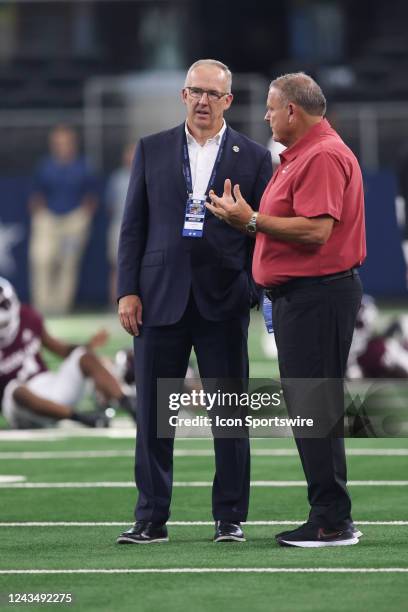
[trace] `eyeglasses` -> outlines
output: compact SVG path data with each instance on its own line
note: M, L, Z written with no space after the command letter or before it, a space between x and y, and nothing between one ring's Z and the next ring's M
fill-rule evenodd
M195 87L188 86L184 88L189 91L191 97L195 99L201 99L204 94L207 94L208 100L211 101L219 101L223 97L231 94L227 93L222 93L212 90L207 90Z

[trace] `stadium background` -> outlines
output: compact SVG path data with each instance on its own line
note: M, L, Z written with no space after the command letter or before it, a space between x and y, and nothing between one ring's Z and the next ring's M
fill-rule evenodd
M82 146L98 173L102 198L83 265L75 312L69 317L49 320L51 332L79 342L102 324L112 333L104 354L111 356L129 341L109 312L106 255L107 214L103 194L108 175L119 163L123 144L183 120L183 108L177 97L185 68L199 57L215 57L229 64L234 74L235 103L226 118L235 127L266 144L270 135L263 121L267 83L282 71L305 70L317 78L328 97L330 120L358 156L365 175L369 256L362 272L365 287L381 304L383 321L407 309L406 274L395 207L399 173L403 168L408 139L408 40L406 36L408 8L405 2L319 0L223 1L31 1L0 1L0 274L13 281L23 300L28 300L28 239L30 230L27 200L33 166L46 151L48 131L59 121L69 122L80 131ZM307 508L303 478L291 440L257 440L254 444L252 506L246 547L213 550L209 510L212 461L210 441L179 440L176 447L176 478L171 532L171 545L145 550L112 545L121 526L131 522L133 431L124 419L123 426L94 436L82 431L43 432L29 435L0 432L2 475L23 475L28 485L2 482L0 605L7 607L5 595L10 592L73 592L75 610L129 609L176 610L189 601L193 610L226 609L326 610L403 609L407 596L407 517L406 502L408 440L348 440L351 489L355 505L355 517L365 535L360 545L345 551L279 551L273 544L273 533L289 522L304 518ZM261 347L262 323L255 314L250 332L251 376L276 375L276 363L267 359ZM85 574L18 574L28 570L81 571ZM174 574L127 573L174 569ZM125 572L117 574L86 573L89 569Z
M23 299L28 299L27 239L30 233L27 199L33 167L47 150L47 133L59 121L68 122L79 130L84 150L98 172L102 199L83 266L77 301L78 306L103 307L108 300L106 242L107 214L102 191L110 172L120 164L122 145L141 136L170 126L183 118L183 107L177 99L185 68L198 57L212 55L225 61L236 75L234 81L235 102L227 117L233 126L266 144L271 134L263 120L266 87L273 76L301 68L317 78L328 96L330 119L359 158L365 172L369 257L362 271L367 292L382 298L406 298L405 272L394 206L397 191L396 172L404 162L408 138L407 82L408 46L406 40L407 6L403 1L395 0L389 6L377 1L279 1L250 3L240 0L233 3L208 1L71 1L29 1L0 2L0 184L1 202L0 217L1 243L0 272L14 283Z

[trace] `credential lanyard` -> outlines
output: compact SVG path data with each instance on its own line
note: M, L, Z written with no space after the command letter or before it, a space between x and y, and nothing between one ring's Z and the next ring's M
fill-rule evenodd
M191 170L186 135L184 139L183 152L183 173L185 180L187 192L188 197L192 198L193 194L192 175ZM214 186L215 182L216 175L223 151L223 149L225 144L227 128L225 130L220 143L217 155L212 171L208 185L205 194L207 196L210 189Z

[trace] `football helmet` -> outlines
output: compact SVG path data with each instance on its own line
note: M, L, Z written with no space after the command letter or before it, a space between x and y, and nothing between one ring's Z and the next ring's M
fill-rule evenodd
M0 277L0 347L7 346L12 343L16 336L20 325L20 303L16 293L11 283L4 278Z

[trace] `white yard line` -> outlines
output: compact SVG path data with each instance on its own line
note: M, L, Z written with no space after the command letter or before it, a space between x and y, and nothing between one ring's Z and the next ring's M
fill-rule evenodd
M28 521L26 522L0 522L0 528L19 527L108 527L113 526L121 527L128 524L126 521L95 522L85 521ZM249 521L245 522L245 526L257 526L298 525L302 523L302 520L293 521L293 520L275 520L271 521ZM357 520L354 525L365 526L408 526L408 521L363 521ZM168 521L167 526L213 526L215 521Z
M130 457L134 457L135 453L134 450L82 450L80 451L30 451L14 452L10 451L0 452L0 459L7 460L11 460L56 459L70 459L101 458Z
M134 457L134 449L130 450L89 450L67 451L6 451L0 452L0 459L7 460L73 459L98 458ZM351 449L347 450L347 455L352 456L408 456L408 448L400 448L398 449ZM298 449L253 449L251 452L252 456L298 456ZM175 449L174 455L178 457L212 457L215 453L210 449Z
M12 482L8 483L0 482L0 489L43 489L66 488L134 488L135 484L131 481L97 481L93 482ZM301 480L278 480L274 481L270 480L257 480L251 482L251 487L263 487L267 488L278 487L305 487L305 481ZM348 486L374 486L378 487L385 486L393 486L404 487L408 486L408 480L352 480L348 482ZM203 488L212 487L212 481L175 481L172 486L179 488Z
M0 442L17 442L21 441L36 442L49 441L53 442L80 438L109 439L122 439L135 440L136 432L134 423L129 417L116 417L112 426L108 428L98 428L92 429L79 425L74 425L69 421L62 421L60 427L40 430L36 429L32 430L0 430ZM177 437L177 443L190 442L193 440L205 440L205 437L197 437L192 435L187 437ZM290 435L281 437L278 439L292 439ZM288 449L290 453L297 452L295 449ZM268 448L265 453L268 454ZM355 452L351 449L352 454Z
M352 456L408 456L408 448L383 449L364 449L353 448L349 449L346 449L346 454Z
M353 448L347 449L346 447L346 455L351 456L408 456L408 448L383 449L369 448ZM251 449L251 455L256 456L298 456L298 452L297 449ZM190 452L187 450L181 450L182 455Z
M135 439L136 433L134 422L127 418L120 418L120 426L116 426L109 428L99 428L91 429L80 425L67 427L63 426L55 428L40 430L0 430L0 441L27 441L31 442L52 441L58 441L79 438L125 439Z
M116 574L190 574L217 573L377 573L408 573L408 568L394 567L360 568L349 568L345 567L333 568L326 567L314 568L303 568L301 567L295 568L273 567L221 568L196 567L182 568L134 568L106 569L102 568L98 569L28 569L0 570L0 574L4 574L8 575L15 574Z

